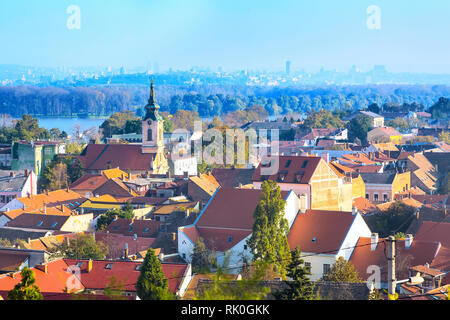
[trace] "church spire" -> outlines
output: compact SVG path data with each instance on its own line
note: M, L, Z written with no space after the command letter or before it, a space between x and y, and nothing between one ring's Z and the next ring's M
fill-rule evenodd
M157 104L155 96L154 84L153 77L151 80L150 93L150 95L147 106L145 107L146 111L146 114L143 120L149 120L158 121L163 120L159 113L160 106Z
M157 106L156 97L155 99L154 82L153 77L151 78L150 95L148 103L149 106Z

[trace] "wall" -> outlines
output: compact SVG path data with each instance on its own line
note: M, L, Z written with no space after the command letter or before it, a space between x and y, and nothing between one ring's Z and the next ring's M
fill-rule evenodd
M386 202L392 200L393 198L392 186L391 185L377 184L371 184L365 183L366 194L369 194L369 200L371 201L375 201L374 199L374 195L378 193L378 201L376 202L384 202L383 199L383 194L387 194L388 198Z
M340 256L344 257L345 260L349 260L354 250L354 246L356 246L360 237L371 237L371 232L369 228L364 220L359 213L355 215L355 218L342 244L341 245L340 249L337 254L338 258Z
M304 255L303 261L311 263L311 274L310 278L312 281L316 281L323 277L323 265L329 263L330 267L336 262L337 258L335 255L329 254L316 254L308 252L302 252L303 257Z
M366 192L365 184L361 176L359 174L358 177L353 179L352 180L352 198L354 199L360 197L361 197L365 198Z
M321 159L311 179L310 186L311 184L311 209L318 210L340 210L340 195L342 192L342 188L343 187L339 188L339 179L335 172L333 171L325 161Z
M66 223L62 226L60 230L62 231L77 232L84 232L86 231L90 232L94 231L92 227L93 214L89 212L89 214L78 215L74 216L70 216Z
M410 189L411 187L411 173L409 171L399 174L397 174L393 182L392 187L393 193L394 195L400 192L402 192Z
M195 245L192 241L193 240L189 239L183 231L183 227L179 227L178 230L178 234L177 238L178 242L178 250L179 256L187 262L190 263L191 261L191 256L193 252Z

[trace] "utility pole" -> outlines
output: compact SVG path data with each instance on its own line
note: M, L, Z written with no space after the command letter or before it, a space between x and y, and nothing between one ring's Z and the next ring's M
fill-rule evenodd
M395 295L396 288L396 284L395 263L395 245L396 241L394 237L393 236L389 236L387 242L388 240L388 293L393 296Z

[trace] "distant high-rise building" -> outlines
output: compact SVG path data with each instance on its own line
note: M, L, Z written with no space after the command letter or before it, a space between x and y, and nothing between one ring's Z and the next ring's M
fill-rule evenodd
M286 74L289 75L291 71L291 61L286 61Z

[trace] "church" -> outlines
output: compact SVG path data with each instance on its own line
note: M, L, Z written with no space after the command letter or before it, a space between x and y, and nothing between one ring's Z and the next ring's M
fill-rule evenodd
M164 121L162 117L159 113L160 106L156 103L154 84L152 79L150 89L150 95L146 109L146 113L142 121L142 144L89 144L79 157L83 164L87 173L96 174L111 168L120 168L121 170L136 174L148 173L156 175L161 175L169 173L169 163L164 144Z

